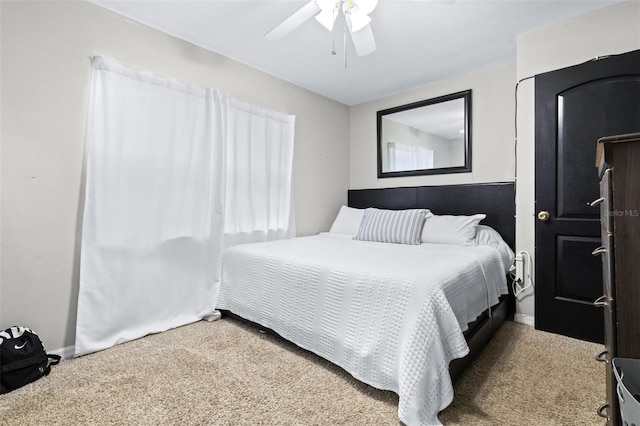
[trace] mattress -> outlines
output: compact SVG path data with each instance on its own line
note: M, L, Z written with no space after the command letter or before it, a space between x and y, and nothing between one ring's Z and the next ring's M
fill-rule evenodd
M406 425L439 425L437 413L450 404L453 398L453 389L448 370L450 360L465 356L469 350L462 333L473 320L507 292L505 263L497 249L486 246L460 246L427 244L405 245L358 241L334 233L236 246L224 252L222 280L217 308L229 311L273 330L286 339L340 366L360 381L380 389L393 391L399 395L398 417Z

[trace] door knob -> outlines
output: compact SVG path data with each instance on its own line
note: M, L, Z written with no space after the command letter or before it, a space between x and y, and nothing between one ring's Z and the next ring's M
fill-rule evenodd
M538 219L543 222L549 220L550 216L549 212L547 211L540 211L537 216Z

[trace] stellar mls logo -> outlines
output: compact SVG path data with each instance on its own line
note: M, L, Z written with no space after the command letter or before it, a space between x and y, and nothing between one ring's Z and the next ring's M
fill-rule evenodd
M607 216L621 217L639 217L640 215L640 210L612 210L614 211L609 211L607 212Z

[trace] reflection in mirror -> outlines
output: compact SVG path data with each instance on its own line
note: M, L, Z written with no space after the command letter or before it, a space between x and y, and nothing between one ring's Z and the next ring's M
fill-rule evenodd
M471 90L461 92L397 107L378 112L378 177L410 176L415 175L466 172L471 171L470 155L471 137L470 132L471 117L470 112Z

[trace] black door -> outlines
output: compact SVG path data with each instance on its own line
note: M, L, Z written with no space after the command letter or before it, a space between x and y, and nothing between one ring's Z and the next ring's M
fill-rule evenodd
M539 329L594 342L603 342L603 313L601 308L594 307L593 302L603 294L601 260L590 253L600 245L599 209L588 205L599 197L598 175L595 164L596 142L600 137L640 131L640 51L634 51L539 75L535 79L535 186L536 208L535 327Z

